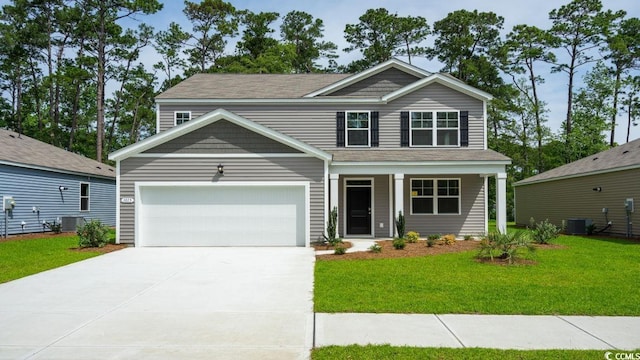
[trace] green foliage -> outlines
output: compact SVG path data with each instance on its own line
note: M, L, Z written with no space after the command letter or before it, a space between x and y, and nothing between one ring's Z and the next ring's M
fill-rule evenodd
M439 239L439 235L438 238L434 238L431 236L429 236L426 240L427 247L432 247L436 244Z
M401 250L404 249L406 246L406 242L404 238L395 238L392 243L395 250Z
M530 253L536 250L531 244L531 240L527 232L521 231L504 233L496 232L490 232L480 243L480 250L477 256L479 258L488 258L493 261L496 258L507 260L509 264L513 264L515 262L521 257L520 252L522 249L526 249Z
M417 232L413 231L409 231L406 235L405 239L406 237L407 242L412 243L416 243L419 239L420 234Z
M322 19L314 19L312 15L299 11L290 11L284 18L280 28L281 32L281 36L285 43L294 45L295 55L293 61L293 68L297 73L314 72L318 70L318 66L315 62L321 58L325 57L331 59L336 58L335 51L338 47L332 42L322 41L324 26Z
M472 240L473 238L473 236L468 234L466 235L464 235L464 240L467 241Z
M441 234L431 234L429 235L428 235L427 239L430 240L437 241L441 238Z
M540 244L549 244L553 240L557 238L560 232L560 229L551 223L547 219L542 222L535 224L531 232L533 242Z
M399 238L404 238L405 236L405 227L406 223L405 222L405 218L402 212L403 211L398 211L398 216L395 222L395 224L397 232Z
M327 223L326 234L322 234L325 240L330 246L335 246L344 242L342 239L337 237L337 223L338 211L336 206L329 212L329 220Z
M341 255L345 254L347 249L345 247L337 245L334 249L334 254L337 255Z
M108 243L109 239L108 240L109 228L105 225L104 225L98 220L92 220L82 225L78 226L77 230L78 240L78 246L82 248L91 247L103 247Z
M49 229L54 233L56 234L60 234L62 231L62 224L55 221L51 222L45 222L45 226Z
M381 253L382 251L382 247L377 243L375 243L368 248L369 250L370 251L374 253Z

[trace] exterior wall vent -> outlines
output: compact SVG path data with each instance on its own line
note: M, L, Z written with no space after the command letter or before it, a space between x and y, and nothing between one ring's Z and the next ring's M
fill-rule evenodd
M583 218L573 218L567 220L566 233L572 235L583 235L587 234L587 228L592 224L592 220Z

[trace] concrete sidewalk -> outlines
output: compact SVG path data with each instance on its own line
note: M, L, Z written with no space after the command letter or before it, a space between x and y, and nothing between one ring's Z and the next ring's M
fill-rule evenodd
M453 348L470 347L529 350L534 349L558 349L603 350L607 349L630 350L640 349L640 317L542 316L506 315L445 315L423 314L335 314L317 313L315 320L315 346L385 344L397 346L432 347L449 347Z

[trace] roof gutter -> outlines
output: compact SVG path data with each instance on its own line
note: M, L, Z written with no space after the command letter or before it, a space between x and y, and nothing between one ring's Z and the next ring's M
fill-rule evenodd
M599 170L569 175L554 177L546 179L530 181L522 180L513 184L514 187L521 186L529 185L548 182L552 181L569 179L578 177L598 175L603 174L621 171L629 170L640 169L640 164L631 165L622 167L618 167L604 170Z
M77 176L81 176L98 178L115 181L116 177L115 173L111 176L89 173L80 172L68 170L52 168L48 167L30 164L18 163L4 160L0 160L0 165L5 165L37 170L53 172L57 173L66 174Z

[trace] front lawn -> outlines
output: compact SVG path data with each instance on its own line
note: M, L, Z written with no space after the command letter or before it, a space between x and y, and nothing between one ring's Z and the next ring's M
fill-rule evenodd
M474 261L475 251L410 258L365 260L317 261L315 268L315 312L416 313L508 314L617 315L640 316L640 287L637 282L640 277L640 243L619 239L572 236L561 236L553 242L564 247L537 251L535 257L536 265L524 265L504 266Z
M448 348L426 348L404 347L394 347L387 345L374 345L364 346L353 345L344 347L332 346L312 349L312 360L339 359L363 360L392 359L396 360L433 359L494 359L509 360L566 359L597 359L604 358L605 351L599 350L532 350L528 351L516 350L506 350L475 348L462 348L458 349Z
M47 233L38 238L30 239L5 240L0 242L0 283L2 283L51 269L96 256L102 253L98 251L75 251L71 249L78 247L78 237L75 235L53 235ZM114 238L114 232L110 231L110 238Z

